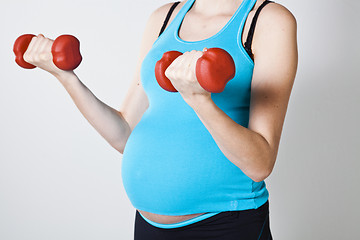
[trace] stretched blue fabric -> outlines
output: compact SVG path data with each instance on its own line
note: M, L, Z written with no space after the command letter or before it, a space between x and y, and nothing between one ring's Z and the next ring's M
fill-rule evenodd
M222 93L211 93L212 99L216 105L237 123L248 128L251 86L254 64L242 45L241 36L246 18L257 0L244 0L226 25L217 33L211 37L198 41L185 41L179 37L178 32L185 15L196 0L187 0L174 19L155 42L143 61L141 68L141 82L149 100L149 106L129 137L123 153L121 173L124 187L130 201L136 209L163 215L183 215L199 213L217 213L223 211L232 211L258 208L268 200L269 194L264 181L256 182L251 179L238 167L225 157L209 132L191 107L185 102L180 94L166 91L159 86L156 80L154 71L156 62L162 58L163 53L173 50L182 52L194 50L202 51L204 47L208 48L217 47L224 49L233 57L236 68L235 77L229 81Z

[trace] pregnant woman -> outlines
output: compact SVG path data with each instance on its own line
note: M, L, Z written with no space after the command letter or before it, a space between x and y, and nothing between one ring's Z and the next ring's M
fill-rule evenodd
M24 57L26 61L49 72L59 80L89 123L117 150L123 154L121 170L124 187L131 202L136 209L134 240L173 240L182 239L245 240L272 239L269 220L269 194L264 180L271 174L276 160L283 124L297 68L297 27L295 18L285 7L272 1L256 0L186 0L165 4L154 11L148 20L140 47L140 53L133 81L119 110L114 109L100 101L80 80L74 72L61 70L51 61L51 46L53 41L40 34L32 39ZM224 49L232 56L236 69L235 76L220 93L209 93L198 84L195 72L196 62L206 50L215 47ZM168 92L160 87L155 77L155 65L165 52L174 50L184 53L171 63L164 73L178 92Z

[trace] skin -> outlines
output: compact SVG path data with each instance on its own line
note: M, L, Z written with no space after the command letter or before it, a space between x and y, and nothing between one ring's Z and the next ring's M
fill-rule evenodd
M295 18L288 9L277 3L269 3L261 12L257 21L252 44L252 49L254 56L254 67L251 90L250 118L248 128L243 127L235 122L222 111L211 99L211 94L200 87L195 76L195 61L204 53L200 51L192 51L186 52L175 60L168 68L165 73L188 105L193 108L199 118L211 134L217 144L226 157L237 166L248 176L256 182L263 181L271 174L276 160L281 134L289 100L296 73L298 60L297 43L297 24ZM148 21L144 33L134 77L126 96L119 110L115 110L102 102L93 95L80 80L73 71L64 71L59 69L53 64L50 50L53 41L41 35L34 37L24 55L24 60L50 73L58 79L69 93L76 105L92 126L117 150L122 153L130 134L148 107L149 103L140 81L140 68L142 61L156 39L158 32L153 29L160 29L164 19L172 3L168 3L154 11ZM180 39L191 41L196 41L210 37L218 32L227 22L241 3L241 0L196 0L193 7L186 15L179 32ZM164 223L174 223L182 221L204 214L200 213L178 216L161 215L139 210L145 217L155 222ZM244 26L242 40L244 44L253 17L257 8L264 0L256 2L255 7L249 14ZM175 9L169 21L168 26L186 1L182 1Z

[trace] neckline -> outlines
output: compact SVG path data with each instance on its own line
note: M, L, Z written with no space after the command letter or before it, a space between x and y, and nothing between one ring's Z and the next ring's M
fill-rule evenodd
M176 29L175 34L175 38L179 41L183 43L200 43L211 40L215 38L221 34L231 23L237 15L239 11L243 8L243 6L247 0L242 0L241 4L240 5L232 16L224 26L215 34L205 39L194 41L189 41L181 39L179 35L179 31L184 20L185 16L191 8L195 2L197 0L187 0L192 2L187 8L179 21L180 23Z

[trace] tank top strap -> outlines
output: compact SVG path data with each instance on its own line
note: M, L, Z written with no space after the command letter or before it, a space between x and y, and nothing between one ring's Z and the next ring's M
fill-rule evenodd
M187 43L199 44L204 42L208 42L217 38L227 39L239 42L239 33L241 33L246 19L249 13L254 6L257 0L243 0L233 15L220 31L211 37L207 39L193 42L181 41L179 42L182 44L186 42ZM184 18L187 13L192 7L196 0L187 0L173 19L168 26L161 35L155 42L154 45L160 42L178 40L177 34L180 27Z
M193 5L193 3L196 1L194 0L187 0L183 6L181 8L174 18L170 23L168 27L166 28L164 32L167 31L172 32L177 30L183 19L185 15Z
M238 8L230 19L220 31L222 36L222 34L233 34L237 35L239 31L242 32L242 29L249 12L251 11L255 4L257 0L243 0ZM172 24L168 26L170 32L176 32L181 24L186 14L191 8L195 2L197 0L187 0L183 6L179 11L177 15L176 15L171 23Z
M243 31L244 24L250 11L252 10L257 0L243 0L242 2L228 23L225 30L227 33L225 34L236 34L235 38L236 37L240 37L237 35Z

